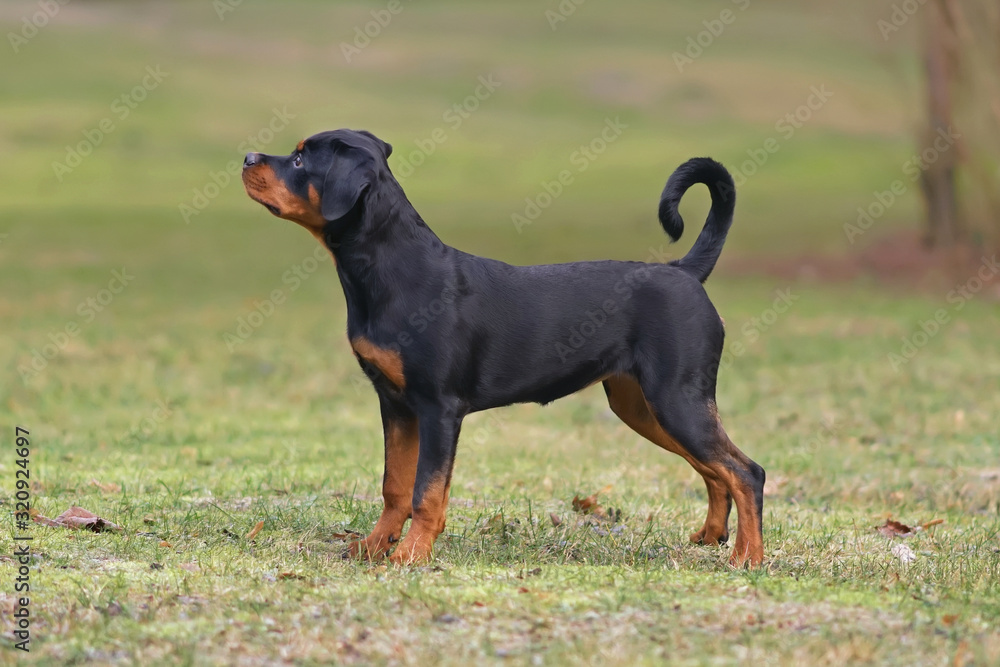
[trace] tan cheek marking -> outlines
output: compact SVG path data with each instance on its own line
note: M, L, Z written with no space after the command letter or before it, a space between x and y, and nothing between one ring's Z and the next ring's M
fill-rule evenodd
M319 211L319 207L312 202L313 198L318 203L318 195L314 195L315 189L311 184L309 190L309 200L304 200L291 192L282 183L282 187L273 189L278 196L278 206L281 210L281 217L297 222L311 231L321 231L325 223Z
M401 390L405 387L405 377L403 373L403 362L401 356L398 352L380 347L362 337L357 337L351 341L352 347L357 355L374 366L394 385Z
M308 190L310 204L319 219L318 226L306 227L314 237L322 246L330 251L336 264L336 257L326 244L322 230L326 223L325 219L323 219L320 210L321 203L319 194L314 185L310 184Z
M269 165L261 165L244 173L243 180L248 193L252 197L277 207L280 212L280 217L296 222L313 232L319 232L325 224L319 209L320 198L314 186L310 184L308 200L303 199L292 193Z

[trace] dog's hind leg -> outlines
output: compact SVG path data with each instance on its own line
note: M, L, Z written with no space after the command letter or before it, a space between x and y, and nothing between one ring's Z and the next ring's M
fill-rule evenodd
M764 471L735 447L723 430L712 401L696 390L668 392L662 389L645 391L636 380L628 376L618 375L605 380L604 385L612 410L635 431L661 447L685 458L704 478L709 492L709 509L704 528L691 536L692 540L715 544L728 538L728 517L731 499L735 501L738 512L737 540L730 561L733 566L759 565L764 557L761 526Z
M630 377L619 375L605 380L604 385L611 409L623 422L635 431L655 444L689 459L687 453L671 438L665 434L652 413L638 383ZM715 476L702 473L708 492L708 513L703 527L689 537L694 543L713 544L725 543L728 539L728 520L731 508L732 500L726 486Z
M732 505L732 497L724 483L713 477L703 476L708 494L708 513L704 524L702 528L690 536L690 541L694 543L711 545L727 543L729 535L728 521Z

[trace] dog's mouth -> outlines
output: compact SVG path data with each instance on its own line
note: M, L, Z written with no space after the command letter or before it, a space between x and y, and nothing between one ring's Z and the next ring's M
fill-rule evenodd
M258 199L257 201L262 204L265 208L275 216L280 217L281 212L279 208L276 206Z
M280 217L281 210L275 205L263 199L257 194L248 188L247 191L251 199L264 206L269 212L278 217Z
M264 199L260 193L267 188L267 184L265 180L248 172L243 172L243 180L246 192L251 199L261 204L270 212L274 215L280 217L281 210L275 205Z
M287 185L275 176L271 168L265 165L263 167L245 169L243 173L243 183L248 196L253 200L265 207L271 214L279 218L292 221L302 225L311 230L321 229L325 222L319 213L320 205L319 196L314 186L309 185L308 201L288 190Z

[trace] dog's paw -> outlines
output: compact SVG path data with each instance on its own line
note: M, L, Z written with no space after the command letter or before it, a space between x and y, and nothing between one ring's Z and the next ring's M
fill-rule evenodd
M377 560L385 556L391 545L392 540L388 537L381 537L370 535L368 537L351 543L342 555L343 559Z

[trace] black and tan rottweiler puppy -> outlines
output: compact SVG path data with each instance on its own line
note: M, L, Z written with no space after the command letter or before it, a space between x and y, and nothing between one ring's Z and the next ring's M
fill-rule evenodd
M299 223L333 254L346 299L349 343L379 397L385 440L384 509L369 536L350 545L349 555L372 559L390 552L393 563L408 564L428 559L443 527L461 421L469 413L522 402L548 403L601 381L613 412L640 435L687 460L703 477L708 490L708 515L702 528L690 536L692 541L714 545L728 540L728 519L733 501L738 510L738 527L731 564L757 566L763 559L762 524L764 470L735 447L723 428L715 404L716 376L723 348L724 326L702 286L716 264L732 221L735 199L732 179L723 166L708 158L689 159L670 176L659 202L659 221L673 241L684 231L677 206L686 189L699 182L709 187L712 203L705 226L687 256L665 264L617 261L594 261L520 267L466 253L442 243L413 207L388 167L391 146L366 131L338 130L317 134L300 142L289 156L247 154L242 178L248 195L277 216ZM411 527L399 541L406 521L412 517Z

